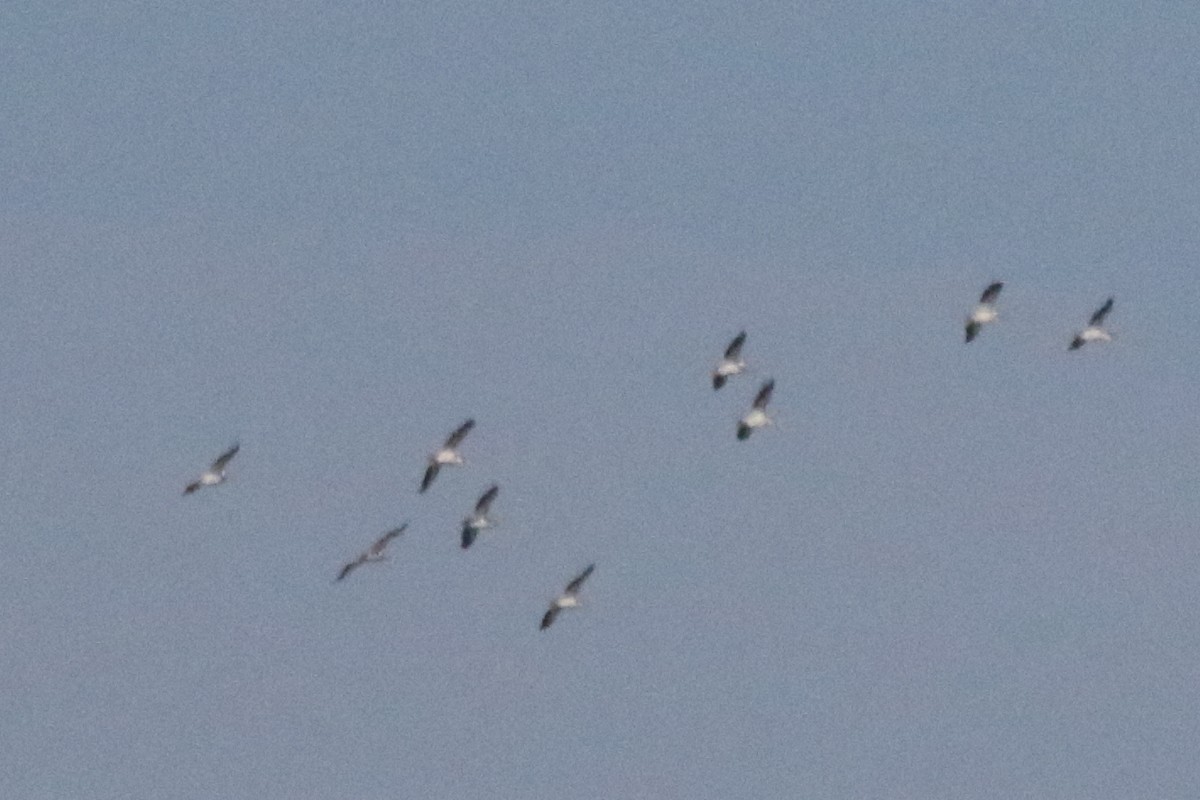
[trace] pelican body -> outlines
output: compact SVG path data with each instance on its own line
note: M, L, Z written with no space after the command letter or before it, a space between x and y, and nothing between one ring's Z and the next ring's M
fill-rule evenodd
M746 364L741 355L741 350L746 338L746 333L743 329L728 345L722 359L712 373L712 382L714 390L718 390L722 388L730 377L740 374L745 370Z
M408 526L407 522L399 527L388 531L381 536L365 551L355 559L344 564L334 582L342 580L360 566L369 563L377 563L388 559L386 550L391 541L402 534Z
M965 340L968 344L976 337L984 325L994 322L998 317L995 303L1004 285L1003 282L994 282L987 287L980 296L979 303L973 310L966 323L965 330Z
M499 491L498 485L493 485L484 492L478 500L472 514L465 519L463 523L461 538L461 549L467 549L472 545L479 533L486 529L494 526L494 522L489 515L491 505Z
M187 485L183 491L184 495L192 494L202 488L217 486L226 480L226 470L228 464L240 449L240 444L235 444L221 455L199 476L197 480Z
M465 462L458 450L458 446L475 425L474 419L468 419L449 436L441 448L431 455L420 485L419 493L424 493L432 483L443 466L460 466Z
M761 387L753 403L752 408L739 422L737 428L737 440L746 440L754 430L770 425L772 421L766 411L767 404L769 403L774 386L774 379L768 379Z
M1112 337L1103 327L1104 320L1111 311L1114 303L1114 298L1110 297L1100 308L1095 311L1089 320L1088 326L1074 336L1068 350L1077 350L1085 344L1095 342L1112 342Z
M543 616L539 628L544 630L551 626L562 610L577 608L580 604L578 595L582 585L594 570L596 564L591 564L569 582L562 593L553 601L550 607Z

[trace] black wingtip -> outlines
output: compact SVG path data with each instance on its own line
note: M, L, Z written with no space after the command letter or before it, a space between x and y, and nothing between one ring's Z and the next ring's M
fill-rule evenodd
M775 384L775 380L772 377L763 383L752 404L755 409L765 409L771 398Z
M1072 341L1068 349L1072 351L1079 349L1085 343L1084 339L1080 336L1076 336Z
M737 440L746 440L750 435L753 429L744 424L739 424L737 431Z
M725 375L714 374L712 378L713 389L718 390L722 388L725 384L727 379Z
M475 507L476 511L481 513L493 503L498 495L500 488L498 484L493 484L480 496L476 503Z
M469 548L473 543L476 537L477 533L475 529L468 525L463 527L461 538L461 548L465 550Z
M725 352L726 358L733 358L739 352L745 341L746 337L746 330L741 330L728 345Z
M419 494L424 493L432 483L439 471L436 464L431 464L424 473L419 490Z

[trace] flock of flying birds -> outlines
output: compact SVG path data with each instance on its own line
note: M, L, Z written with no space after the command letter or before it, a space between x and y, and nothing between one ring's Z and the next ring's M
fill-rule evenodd
M464 465L459 446L475 426L475 419L468 419L452 432L441 447L430 456L419 487L419 494L428 490L443 467ZM471 514L462 521L461 546L463 550L470 548L480 533L495 525L489 511L499 492L499 486L493 483L478 499ZM1004 282L992 282L983 292L965 324L965 342L970 343L977 337L984 326L998 320L996 305ZM737 440L746 440L754 430L773 424L766 410L775 386L775 379L769 378L761 384L749 411L736 423ZM744 329L731 340L711 375L713 390L721 390L730 379L746 371L747 365L741 354L747 335ZM541 618L540 629L544 630L552 624L562 610L578 607L581 587L595 569L593 562L567 583L563 591L556 596ZM362 565L387 560L387 547L408 528L406 523L383 534L365 551L342 566L334 582L341 581ZM1106 318L1113 308L1114 298L1110 297L1090 316L1087 326L1073 336L1068 349L1074 351L1092 342L1110 342L1113 338L1103 327ZM185 487L184 496L200 489L219 485L225 481L228 464L239 451L240 445L235 444L224 452L195 480Z
M1004 285L1004 282L993 282L983 291L976 306L967 320L965 328L965 340L968 344L975 339L984 325L991 323L998 319L998 313L996 309L996 302ZM1067 349L1074 351L1091 342L1110 342L1113 338L1103 327L1106 318L1113 308L1115 298L1109 297L1091 316L1086 327L1074 335Z
M476 424L474 419L468 419L455 430L438 450L429 456L428 463L419 486L419 493L424 493L432 484L443 466L460 466L465 463L459 451L459 446ZM463 520L461 532L461 547L465 550L471 547L480 533L495 524L490 515L491 506L499 492L499 486L493 483L478 499L471 514ZM334 580L339 583L361 566L388 560L387 549L391 542L406 531L408 522L382 535L357 557L343 565ZM555 597L541 619L540 629L547 629L555 620L561 610L578 607L580 589L596 566L590 563L584 570L567 583L565 589ZM202 488L217 486L225 482L229 463L240 449L240 444L235 444L217 458L198 478L185 487L183 495L189 495Z

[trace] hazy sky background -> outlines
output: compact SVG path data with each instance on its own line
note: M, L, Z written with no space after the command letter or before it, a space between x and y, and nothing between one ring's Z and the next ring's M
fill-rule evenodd
M0 12L0 503L0 796L8 798L948 798L1184 798L1200 796L1199 292L1200 286L1200 8L1192 3L594 3L151 2L8 3ZM479 423L463 447L468 464L416 495L426 455L468 415ZM775 376L778 425L737 443L733 427L764 377ZM333 586L337 568L391 526L410 520L391 560ZM745 326L753 372L714 394L707 376L729 338ZM583 607L540 634L536 622L564 581L595 560ZM458 523L492 480L501 526L462 553ZM1006 280L998 321L965 347L962 321L989 280ZM233 441L243 445L224 486L182 498L182 487ZM1109 294L1114 343L1067 353L1070 338Z

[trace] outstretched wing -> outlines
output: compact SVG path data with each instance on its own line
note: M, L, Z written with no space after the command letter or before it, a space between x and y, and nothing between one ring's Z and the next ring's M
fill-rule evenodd
M560 610L557 605L552 605L545 613L542 618L540 625L540 630L545 630L553 623Z
M186 485L183 494L186 495L193 493L201 488L202 484L198 481Z
M240 448L240 444L236 444L223 453L212 463L211 468L213 472L220 472L238 452Z
M724 356L727 359L737 359L739 355L746 338L746 332L743 330L730 342L725 351Z
M469 548L475 540L478 534L478 530L467 521L463 525L461 537L461 546L464 550Z
M475 425L474 419L468 419L446 439L445 446L448 449L453 449L457 447Z
M340 581L347 577L352 571L363 563L364 563L364 559L361 557L345 564L341 569L335 581Z
M965 339L966 343L970 343L978 334L981 328L981 324L972 320L967 322L965 330Z
M407 522L399 527L391 530L382 535L377 541L373 543L369 550L371 556L378 556L382 554L392 540L403 533L407 527Z
M753 403L753 407L760 410L765 409L771 397L774 386L774 379L769 379L763 384L755 398Z
M1093 326L1097 326L1101 325L1108 314L1112 309L1114 302L1114 297L1109 297L1105 303L1100 308L1094 312L1089 321L1089 325Z
M1004 282L992 282L983 292L980 297L980 304L991 304L995 302L1004 286Z
M492 503L498 494L499 490L499 486L494 484L487 490L483 494L478 500L475 506L475 512L479 515L486 515L488 512Z
M591 564L578 575L568 583L565 589L565 593L571 595L576 594L584 582L594 570L595 564Z
M425 492L436 477L440 469L440 465L435 461L431 461L428 466L423 476L420 486L419 493Z

